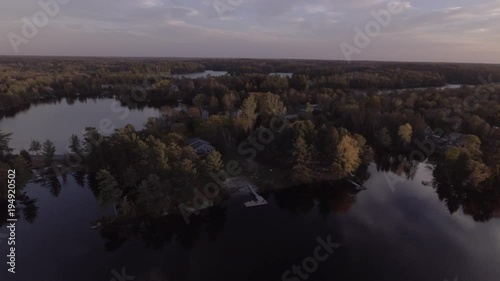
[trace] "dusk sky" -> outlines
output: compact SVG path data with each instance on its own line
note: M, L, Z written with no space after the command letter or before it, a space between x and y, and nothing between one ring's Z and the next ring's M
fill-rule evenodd
M374 18L370 13L386 9L390 1L370 0L179 0L60 0L60 10L51 17L46 25L40 28L31 39L23 35L23 16L33 23L33 15L45 13L36 0L2 0L0 4L0 55L16 55L11 43L14 37L19 42L17 55L98 56L196 57L295 58L345 60L340 47L341 42L355 46L356 27L362 30ZM391 15L390 24L381 27L380 35L370 39L368 44L350 57L354 60L442 61L500 63L500 0L415 0L399 2L401 13ZM52 2L56 0L41 0L41 2Z

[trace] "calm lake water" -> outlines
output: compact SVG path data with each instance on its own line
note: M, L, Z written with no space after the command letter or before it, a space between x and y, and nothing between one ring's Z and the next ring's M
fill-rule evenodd
M306 257L313 256L318 237L341 245L310 274L309 280L375 280L398 281L447 280L496 281L500 275L500 220L496 218L483 222L477 222L461 208L452 215L433 187L421 185L421 181L432 178L432 170L420 164L413 180L397 183L392 190L387 183L387 175L391 178L396 175L378 171L373 163L368 170L372 176L366 183L367 190L356 194L337 186L298 187L264 194L269 205L246 209L243 204L251 195L235 194L220 207L214 209L200 220L193 216L190 224L186 225L180 217L170 217L161 223L144 223L104 232L89 229L89 222L104 215L110 215L113 211L99 209L94 196L87 184L79 186L71 175L59 188L32 183L26 188L28 196L37 199L36 217L30 222L21 217L17 225L17 273L14 279L2 270L0 280L14 280L34 281L39 280L64 281L113 280L113 269L120 273L123 268L138 281L207 280L282 280L282 274L294 265L300 265ZM1 243L0 249L3 254L7 251L7 244Z
M269 75L273 76L273 75L275 76L279 76L283 78L291 78L293 75L293 73L271 73Z
M403 180L391 172L384 172L383 165L374 163L367 169L371 176L364 185L368 189L358 193L336 184L297 187L264 193L268 205L247 209L243 203L253 198L245 194L234 194L219 207L213 208L202 216L192 217L188 226L181 217L171 216L159 222L148 220L114 229L90 230L90 222L113 214L113 210L104 210L98 207L97 201L88 180L70 175L62 182L30 183L25 190L28 197L36 200L26 207L19 203L20 217L16 227L16 275L7 274L5 262L8 245L3 240L0 244L2 268L0 280L45 281L121 281L113 275L114 270L135 276L134 281L197 281L282 280L282 274L314 254L319 238L341 244L325 261L319 262L316 270L310 273L307 280L348 281L357 280L414 281L442 281L446 280L495 281L500 280L500 200L496 197L477 198L477 193L465 193L444 187L436 188L421 183L433 179L432 165L419 164L411 180ZM13 144L17 149L26 148L32 138L42 140L49 138L55 141L59 149L65 146L69 135L81 132L85 126L98 126L102 118L109 118L117 128L130 122L139 129L149 116L157 116L157 109L131 110L128 117L121 120L121 114L110 109L114 100L100 99L37 105L13 117L0 120L0 126L4 132L14 132ZM6 218L3 212L0 218L0 233L6 233ZM289 274L285 280L302 280ZM0 203L2 210L8 208Z
M112 133L113 128L119 128L129 124L133 125L137 129L141 129L149 117L157 117L160 115L159 110L148 107L141 109L130 109L119 102L111 98L92 99L88 98L84 99L70 99L64 98L50 103L44 103L36 105L31 105L29 109L19 113L12 117L6 117L0 120L0 129L4 132L8 132L13 133L12 137L11 146L18 151L22 149L29 149L30 142L34 139L42 142L49 138L55 144L58 153L64 153L68 144L68 140L71 135L75 134L81 137L86 126L98 128L104 136Z
M214 77L223 76L229 73L226 71L219 71L205 70L207 71L197 73L181 74L177 74L171 75L172 77L177 78L187 78L191 79L204 78L210 76Z

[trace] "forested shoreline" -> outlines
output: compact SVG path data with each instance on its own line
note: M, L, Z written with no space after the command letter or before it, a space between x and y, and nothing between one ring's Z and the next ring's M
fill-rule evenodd
M366 167L381 155L398 154L400 159L393 172L414 171L417 163L431 159L436 163L435 177L443 184L480 191L495 188L500 181L500 86L493 81L500 81L500 67L491 65L392 63L359 62L348 64L334 62L281 60L204 60L172 61L137 59L52 59L38 58L14 60L2 58L0 82L0 108L11 108L43 99L80 98L87 96L112 96L131 107L146 103L161 105L161 118L150 118L142 131L130 126L118 129L111 136L105 136L96 128L86 128L83 140L71 135L65 166L73 172L91 174L97 186L95 191L101 203L120 202L123 212L138 214L145 212L163 215L179 204L194 205L192 198L217 176L220 181L227 179L225 155L237 155L240 160L248 158L286 171L287 176L275 180L268 185L283 183L293 185L353 178L364 180ZM6 156L10 165L23 159L29 164L31 158L43 149L42 166L51 167L56 162L50 139L32 143L32 150L16 158ZM198 155L186 142L189 138L200 138L213 145L216 151L204 156ZM228 71L228 75L200 78L174 78L170 74L196 72L206 70ZM451 89L435 88L450 83L472 85ZM211 201L223 200L225 192L219 192ZM273 136L267 142L257 141L270 132ZM234 169L245 169L245 161L239 161ZM289 72L289 76L268 74ZM269 130L278 124L281 130ZM10 151L5 147L3 154L8 155Z
M206 70L228 71L229 76L216 78L216 85L206 85L211 92L244 91L264 91L281 92L289 90L299 91L329 89L350 90L361 89L365 90L398 89L426 87L437 87L449 84L479 85L489 81L500 81L500 68L495 65L461 64L356 62L349 63L332 61L269 60L229 59L192 59L188 60L146 59L50 58L36 57L14 58L0 57L0 110L3 111L41 100L50 100L58 97L97 96L114 94L129 96L138 89L154 87L142 101L154 100L175 101L179 99L190 100L195 90L199 90L199 85L194 85L192 79L174 79L169 75L199 72ZM293 73L293 77L269 77L269 73ZM213 84L213 79L201 79L194 82Z

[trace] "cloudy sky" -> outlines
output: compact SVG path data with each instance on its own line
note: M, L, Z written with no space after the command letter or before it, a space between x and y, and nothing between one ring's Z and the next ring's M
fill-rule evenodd
M299 58L344 60L345 56L340 46L349 46L352 60L444 61L500 63L500 0L417 0L397 2L378 0L59 0L59 11L50 15L45 26L43 17L44 9L38 4L39 0L0 0L0 55L33 55L100 56L197 57ZM378 36L369 37L368 45L355 44L356 30L364 30L374 18L372 14L387 9L389 4L398 4L401 13L392 13L390 22L385 26L381 26ZM27 26L26 19L41 26L34 34ZM41 2L53 2L57 0L41 0ZM33 15L39 15L34 22Z

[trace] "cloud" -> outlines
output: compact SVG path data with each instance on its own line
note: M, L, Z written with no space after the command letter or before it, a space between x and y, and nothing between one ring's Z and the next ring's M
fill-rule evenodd
M139 0L139 5L145 8L152 8L165 5L164 4L163 1L159 0Z
M344 59L338 47L339 43L352 41L355 35L354 27L362 28L373 19L372 13L386 9L389 1L379 0L248 0L242 1L212 0L87 0L83 1L73 1L61 7L61 11L39 35L21 48L21 54L43 54L42 50L51 49L53 53L70 51L77 55L92 51L94 55L109 55L108 50L120 50L124 55L132 49L124 45L134 46L133 55L154 55L171 56L177 54L188 56L205 56L224 55L224 45L234 47L226 53L241 57L276 57ZM392 16L390 24L382 29L380 35L360 54L359 59L427 60L457 60L472 59L483 62L500 60L500 43L498 29L500 25L500 0L478 0L473 2L466 0L440 1L414 0L401 2L404 6L404 12ZM40 7L34 2L3 0L0 6L0 32L5 35L11 32L21 33L23 17L31 17ZM221 1L231 9L220 18L214 7L215 1ZM12 49L4 39L0 44L0 54L11 54ZM67 36L76 44L69 50L65 45L69 44ZM87 48L88 40L95 41L92 49Z

